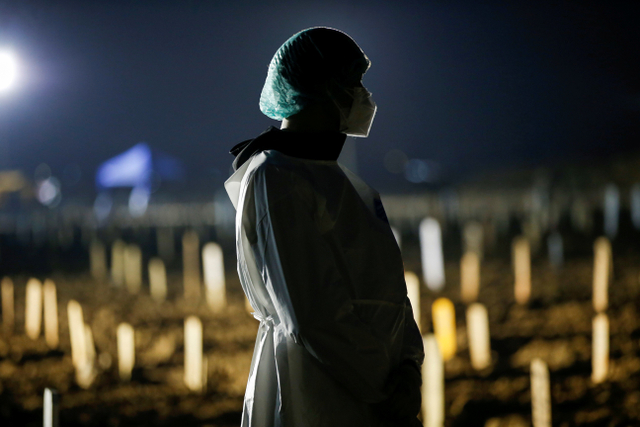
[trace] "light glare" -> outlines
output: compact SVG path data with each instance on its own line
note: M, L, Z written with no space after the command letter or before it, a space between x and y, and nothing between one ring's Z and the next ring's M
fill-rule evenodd
M7 90L13 86L17 77L17 73L18 69L17 62L14 56L10 52L6 51L0 51L0 91L4 91Z

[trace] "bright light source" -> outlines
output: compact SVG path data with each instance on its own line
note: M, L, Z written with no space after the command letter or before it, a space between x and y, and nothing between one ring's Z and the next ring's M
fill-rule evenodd
M51 208L56 207L60 203L61 197L61 188L59 180L54 177L50 177L38 183L37 194L37 198L42 204Z
M14 55L7 51L0 51L0 91L4 91L10 89L13 85L17 77L17 71L18 69L17 62Z

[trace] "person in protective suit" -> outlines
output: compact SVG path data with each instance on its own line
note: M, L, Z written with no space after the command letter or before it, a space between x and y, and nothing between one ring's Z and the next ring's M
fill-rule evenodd
M236 228L238 271L244 290L260 324L244 401L242 427L293 426L298 427L421 426L417 418L421 405L421 366L424 356L422 340L408 299L401 255L377 192L337 161L347 136L367 137L376 108L361 79L371 63L355 41L342 31L318 26L295 34L280 47L272 59L260 101L261 111L271 118L282 121L281 129L271 127L256 138L241 143L232 148L234 173L224 184L237 211Z

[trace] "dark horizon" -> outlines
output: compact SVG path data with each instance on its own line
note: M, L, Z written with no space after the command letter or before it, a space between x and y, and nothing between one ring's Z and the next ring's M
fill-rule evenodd
M49 165L53 174L62 180L63 191L94 191L93 177L99 164L141 142L184 161L187 182L196 185L204 193L217 191L228 175L231 159L227 149L277 123L262 115L257 106L268 63L276 49L292 34L309 26L326 25L344 30L358 42L373 63L364 80L379 108L369 139L355 141L359 174L381 192L405 192L468 178L488 171L581 162L637 150L640 133L640 65L635 44L639 38L638 6L572 2L539 5L465 2L419 4L415 2L280 2L275 6L249 1L223 5L197 2L59 2L54 5L38 1L16 2L0 1L0 47L13 49L23 67L20 83L12 92L0 94L0 169L21 169L30 178L40 163ZM401 150L408 159L426 160L430 184L409 182L402 174L393 174L385 168L385 156L393 149ZM65 169L81 170L81 185L65 189Z

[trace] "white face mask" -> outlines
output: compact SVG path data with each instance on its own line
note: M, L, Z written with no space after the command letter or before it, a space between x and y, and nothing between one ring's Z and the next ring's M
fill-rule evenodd
M367 91L364 87L355 87L353 90L353 103L348 115L341 112L340 123L340 131L352 137L368 137L371 126L376 113L377 107L371 97L371 93Z

